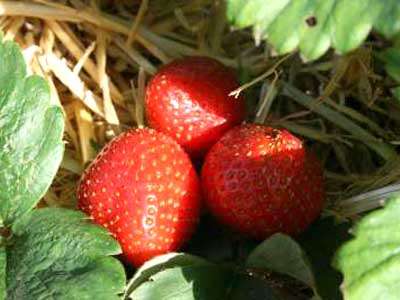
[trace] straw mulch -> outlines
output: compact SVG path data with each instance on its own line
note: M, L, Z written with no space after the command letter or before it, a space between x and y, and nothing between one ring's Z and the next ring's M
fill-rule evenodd
M62 105L66 118L65 142L66 150L62 165L52 186L42 201L42 205L75 207L74 192L82 170L94 157L99 149L114 136L130 127L145 125L143 113L144 90L147 81L156 71L159 66L179 57L190 55L206 55L214 57L237 70L243 85L237 92L245 93L249 103L249 120L284 127L304 137L320 156L325 166L329 202L326 212L341 216L350 216L377 206L387 193L400 189L400 160L396 155L396 146L400 144L400 106L392 98L390 91L393 84L373 54L385 46L385 41L375 36L363 47L346 56L340 57L331 52L317 62L303 64L298 54L276 57L268 44L256 45L250 30L232 31L226 21L223 1L203 0L157 0L127 1L65 0L54 1L38 0L34 1L0 1L0 29L7 40L15 40L22 48L30 71L46 78L50 85L52 101ZM384 149L377 149L373 144L377 139L384 144ZM363 194L372 190L372 194Z

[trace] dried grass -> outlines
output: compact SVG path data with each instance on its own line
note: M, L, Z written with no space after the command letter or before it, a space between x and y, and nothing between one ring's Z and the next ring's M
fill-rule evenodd
M329 200L327 212L343 215L358 213L379 205L378 199L360 206L360 196L354 201L352 196L383 187L382 195L398 187L392 184L400 181L400 160L395 149L400 139L400 106L390 97L389 88L393 83L387 79L374 59L372 48L362 48L346 56L340 57L330 53L316 63L302 64L298 56L274 57L268 45L255 46L251 33L245 30L232 32L226 22L223 1L201 0L186 1L146 0L141 1L38 0L34 1L0 1L0 29L8 40L15 40L22 47L30 72L44 76L50 83L52 102L62 104L66 118L65 140L67 148L60 171L41 205L75 207L74 191L82 171L104 144L120 132L130 127L144 125L143 106L146 80L154 74L160 65L185 55L209 55L238 70L244 85L234 93L245 92L249 99L250 120L284 127L304 137L319 154L325 165Z

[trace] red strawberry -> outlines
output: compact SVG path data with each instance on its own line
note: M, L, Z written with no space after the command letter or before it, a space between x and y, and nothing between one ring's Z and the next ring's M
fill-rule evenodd
M239 86L232 70L213 59L205 57L189 57L181 60L177 60L165 66L156 74L147 87L146 96L146 114L150 126L173 137L192 155L196 157L202 156L227 130L243 121L245 114L245 106L243 97L236 98L228 95Z
M260 125L250 124L234 128L224 135L211 149L206 157L202 172L202 185L207 204L212 213L223 223L237 231L252 237L263 239L274 233L279 232L290 234L296 234L304 230L319 215L323 205L324 195L322 169L315 156L306 151L302 142L286 130L280 130Z
M78 207L92 217L95 222L107 228L119 242L123 250L124 257L135 266L139 266L147 260L157 255L177 250L192 234L199 217L200 195L199 181L190 160L187 155L177 143L169 137L152 129L137 129L123 133L108 144L84 173L77 191Z

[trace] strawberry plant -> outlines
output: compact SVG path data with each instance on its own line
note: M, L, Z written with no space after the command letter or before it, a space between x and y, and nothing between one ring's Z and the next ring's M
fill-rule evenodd
M0 299L23 299L220 300L278 300L307 299L320 300L397 299L400 292L397 226L400 203L400 43L400 7L397 0L237 0L215 1L211 0L31 1L0 1L0 108Z
M265 242L249 254L248 260L243 266L219 265L189 254L170 253L150 259L160 253L176 250L192 233L198 217L200 191L198 180L189 159L177 143L170 138L153 130L141 129L125 133L114 140L103 150L84 175L78 190L79 207L105 228L95 225L80 212L61 208L33 209L48 187L60 164L64 148L61 138L63 127L63 113L57 105L50 104L49 90L44 80L36 76L26 76L26 66L17 45L3 41L0 45L0 61L6 62L0 74L3 89L2 108L17 112L4 118L2 132L3 149L10 147L13 151L3 153L3 163L8 163L13 159L20 158L21 164L4 165L2 179L5 183L2 203L1 296L5 299L35 299L51 297L57 299L79 299L83 298L116 299L122 296L126 299L164 299L175 297L182 299L219 299L227 297L239 299L256 289L258 295L266 295L278 299L285 293L260 280L253 280L246 268L276 272L292 276L315 290L310 265L296 242L286 236L275 236ZM270 265L264 261L264 254L276 256L279 262L284 252L272 252L264 249L278 249L282 247L288 250L288 255L293 255L292 248L298 252L292 259L296 264L294 270L283 265ZM121 263L115 258L109 256L121 254L121 248L107 230L120 242L126 260L138 266L142 265L125 287L125 273ZM151 198L149 206L142 206L141 202L137 202L140 197ZM149 230L135 233L141 227ZM131 192L140 193L130 198ZM155 210L155 219L149 209ZM196 282L196 291L193 286L191 282ZM135 222L144 224L135 227ZM35 183L40 190L34 190ZM160 175L161 169L167 173ZM17 96L20 101L13 101Z
M37 210L33 210L50 185L61 162L64 148L62 136L64 126L63 113L60 107L51 104L49 87L43 79L37 76L27 76L24 59L18 47L13 42L3 42L0 36L0 94L0 146L2 150L0 156L1 171L0 176L1 186L0 190L1 244L1 284L0 294L3 299L82 299L86 298L115 299L124 287L125 277L122 265L114 258L108 257L120 253L120 246L103 229L92 224L82 213L70 210L49 208Z

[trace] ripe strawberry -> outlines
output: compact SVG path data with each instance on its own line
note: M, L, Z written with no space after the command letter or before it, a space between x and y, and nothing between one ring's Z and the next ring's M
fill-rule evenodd
M161 68L148 85L146 92L146 114L150 126L173 137L185 148L187 152L196 157L201 157L227 130L243 121L245 114L245 106L243 97L236 98L228 95L239 86L232 70L213 59L205 57L188 57L171 63Z
M263 239L274 233L279 232L290 234L296 234L304 230L319 215L322 208L324 196L322 169L315 156L306 151L302 142L286 130L280 130L260 125L249 124L236 127L224 135L211 149L207 155L202 170L202 185L206 202L210 210L221 222L246 235L259 239Z
M198 179L190 160L187 155L175 141L169 137L152 129L137 129L123 133L108 144L84 173L77 191L78 207L92 217L95 222L107 228L121 245L124 257L135 266L139 266L147 260L157 255L177 250L192 234L199 217L200 195L200 188Z

